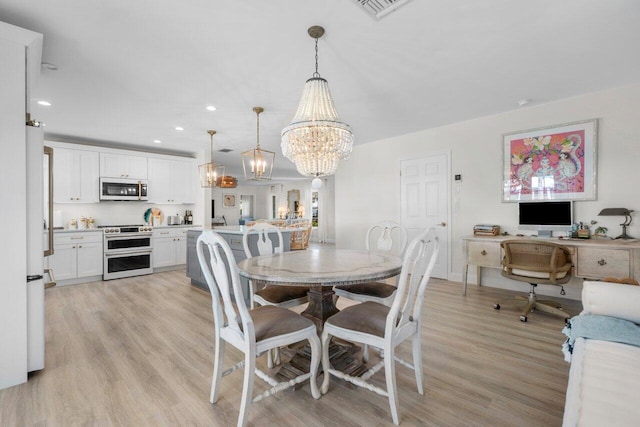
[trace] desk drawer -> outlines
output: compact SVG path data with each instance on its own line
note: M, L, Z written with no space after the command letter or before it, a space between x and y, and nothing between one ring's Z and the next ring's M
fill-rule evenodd
M499 242L480 242L470 241L468 244L468 264L485 267L501 268L501 248Z
M630 252L627 250L623 250L596 248L589 248L579 247L577 250L578 255L576 269L578 277L600 279L608 277L614 277L619 278L632 276L630 269Z

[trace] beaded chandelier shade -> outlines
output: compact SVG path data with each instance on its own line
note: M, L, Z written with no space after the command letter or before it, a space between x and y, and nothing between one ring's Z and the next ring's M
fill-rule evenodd
M254 107L253 110L256 114L257 118L256 130L257 138L256 148L241 153L241 157L242 161L245 178L246 180L261 181L271 180L275 157L275 153L271 151L265 150L260 148L259 128L259 115L265 110L261 107Z
M213 160L213 136L217 132L214 130L208 130L207 132L210 136L211 162L204 164L198 166L199 172L201 187L206 188L211 188L218 187L220 182L225 180L225 166L220 164L215 164Z
M348 158L351 153L353 145L353 134L349 125L340 121L332 99L327 80L321 77L318 72L317 49L318 40L324 33L324 28L317 26L308 29L309 35L315 39L316 57L316 70L312 77L307 80L299 106L291 124L282 130L281 148L284 156L295 163L298 171L302 175L315 177L331 175L336 171L339 161Z

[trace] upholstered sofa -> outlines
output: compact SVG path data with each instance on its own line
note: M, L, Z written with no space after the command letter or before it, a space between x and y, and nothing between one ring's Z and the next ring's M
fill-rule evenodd
M572 343L571 364L566 399L563 426L640 426L640 347L628 344L601 339L576 338ZM587 314L612 317L640 324L640 286L584 281L582 296L583 310L579 317ZM600 329L596 335L607 335L607 327ZM625 324L633 332L634 324Z

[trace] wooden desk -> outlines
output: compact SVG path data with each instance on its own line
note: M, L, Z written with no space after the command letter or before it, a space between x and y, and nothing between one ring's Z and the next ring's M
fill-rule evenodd
M551 241L568 247L572 253L573 271L573 276L588 279L602 279L608 277L631 277L636 279L640 278L640 241L634 240L580 239L561 239L555 238L547 239L532 237L504 236L466 236L462 238L464 263L463 270L463 294L466 294L468 270L469 265L475 265L477 269L477 277L478 285L481 286L481 272L483 267L501 269L501 260L503 256L500 245L502 241L512 239L526 239Z

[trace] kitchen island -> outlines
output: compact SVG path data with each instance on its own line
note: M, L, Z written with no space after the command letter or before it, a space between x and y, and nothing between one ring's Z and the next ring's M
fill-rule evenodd
M191 279L191 284L204 289L208 291L208 286L200 268L196 250L196 243L198 238L204 229L202 228L194 228L188 230L187 237L187 264L186 275ZM229 245L235 258L236 263L246 259L243 246L243 236L246 226L218 226L211 229L221 235ZM283 251L290 251L291 232L296 229L280 228L283 238ZM248 279L241 277L242 290L245 295L245 301L248 303L249 288ZM249 245L254 254L257 250L257 234L249 237ZM277 236L273 235L272 240L277 247L278 241Z

